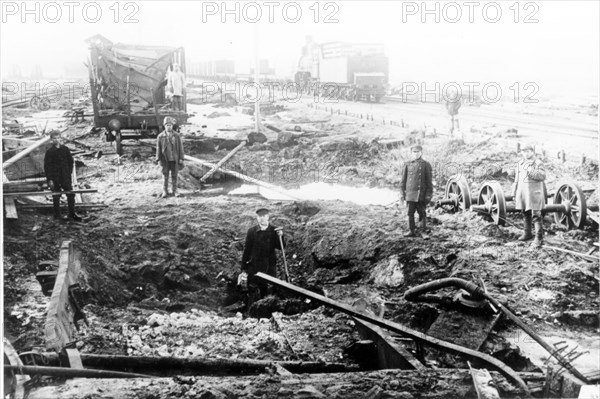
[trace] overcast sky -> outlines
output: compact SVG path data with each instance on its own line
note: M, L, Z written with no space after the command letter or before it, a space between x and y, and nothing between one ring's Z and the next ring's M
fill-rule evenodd
M255 2L251 8L246 2L228 2L227 8L234 9L238 3L240 22L234 20L236 14L222 15L221 2L163 1L120 2L118 15L110 7L115 2L75 2L73 22L69 22L69 9L62 1L45 6L47 2L28 2L32 14L23 15L22 2L3 1L1 41L2 77L7 76L13 65L19 65L25 77L31 73L33 65L40 64L46 75L63 73L65 64L82 64L88 53L83 39L98 33L115 42L177 46L184 46L188 60L236 59L238 72L243 72L250 65L255 49L255 39L258 31L261 58L268 58L280 74L291 74L298 61L306 35L312 35L315 41L383 42L390 60L390 81L397 84L403 81L425 82L472 81L484 83L492 81L507 87L513 82L537 82L542 95L563 92L573 95L597 93L598 85L600 36L599 27L600 10L598 1L544 1L516 3L512 1L482 2L427 2L427 7L435 13L423 15L422 2L376 1L353 1L315 2L276 2L273 15L274 22L269 22L269 6L264 2ZM254 18L256 9L260 9L263 14L259 23L246 22L243 17ZM303 13L297 22L292 22L298 8ZM97 10L101 11L98 22L93 23ZM138 22L125 23L127 15ZM37 3L40 22L35 22ZM87 10L87 22L83 14L83 7ZM435 6L440 20L436 23ZM328 14L332 22L324 22ZM287 15L282 13L287 4ZM47 20L58 19L55 24ZM471 10L473 22L469 20ZM498 8L502 14L497 17Z

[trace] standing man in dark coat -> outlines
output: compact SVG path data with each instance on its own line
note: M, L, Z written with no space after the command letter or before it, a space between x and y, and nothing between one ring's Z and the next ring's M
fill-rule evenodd
M74 161L69 148L63 145L60 131L51 131L50 135L53 146L46 151L44 162L44 169L48 185L52 191L59 194L53 194L53 199L54 219L63 220L60 213L60 191L72 191L72 174ZM83 219L75 214L75 194L66 194L67 197L69 218L79 222Z
M275 249L282 249L279 238L281 237L283 242L283 233L281 228L277 228L269 223L269 210L264 208L256 210L258 225L248 228L242 260L242 272L247 273L248 277L249 300L248 307L255 301L267 295L267 283L259 281L254 277L256 273L261 272L276 277L276 260Z
M413 160L404 164L401 175L400 192L401 190L401 202L407 201L408 207L409 232L405 233L405 237L416 237L415 228L414 212L418 212L423 232L426 232L426 206L431 200L433 194L432 169L430 163L422 159L422 148L419 144L412 147Z
M166 116L163 123L165 130L157 136L156 153L156 163L162 165L163 183L163 190L161 197L166 198L168 195L169 172L171 174L172 180L172 190L175 197L179 196L177 189L177 183L178 171L183 168L184 160L184 154L182 142L178 133L173 130L175 119L171 117Z
M535 238L533 245L534 249L543 246L543 220L542 211L545 205L544 186L544 182L546 175L544 165L541 160L536 158L533 145L528 144L523 147L522 152L523 159L516 165L515 180L513 187L513 193L516 209L523 211L524 215L524 230L522 235L517 239L521 241L527 241L534 237L532 234L532 220L535 227Z

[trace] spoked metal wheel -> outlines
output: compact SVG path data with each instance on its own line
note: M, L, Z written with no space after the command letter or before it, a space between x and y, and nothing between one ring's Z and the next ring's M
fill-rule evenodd
M560 182L558 188L554 195L553 201L553 205L562 205L562 210L555 211L554 218L556 223L563 226L568 229L576 228L580 229L584 228L587 215L587 209L585 195L579 186L571 182Z
M445 197L442 202L441 207L449 211L456 212L461 212L470 209L471 205L471 195L468 183L463 176L452 176L446 184Z
M496 225L504 226L506 221L506 203L503 191L499 183L495 182L488 182L483 185L478 194L477 198L479 207L484 209L484 212L488 214L493 220Z

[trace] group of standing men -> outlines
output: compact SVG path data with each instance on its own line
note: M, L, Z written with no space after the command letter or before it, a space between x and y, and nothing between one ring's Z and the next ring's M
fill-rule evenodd
M536 158L534 146L528 143L522 149L522 160L517 163L515 170L515 181L513 185L513 196L517 209L522 211L524 215L524 228L523 233L517 240L526 241L534 238L533 247L538 248L543 245L543 216L542 212L545 204L544 181L546 176L544 166L541 160ZM422 148L419 144L411 147L412 153L412 159L404 164L401 172L400 195L400 202L407 202L409 228L405 235L407 237L417 237L416 226L414 217L415 211L419 214L420 222L420 228L423 234L423 238L428 238L426 224L426 208L432 198L433 193L432 170L430 163L422 159ZM532 225L535 226L535 236L532 232Z

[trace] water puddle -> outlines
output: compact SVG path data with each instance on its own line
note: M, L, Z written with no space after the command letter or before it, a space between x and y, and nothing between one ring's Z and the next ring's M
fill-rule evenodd
M351 202L360 205L387 205L399 199L399 192L394 190L378 188L354 187L319 182L309 184L302 186L297 189L276 191L266 188L254 185L247 185L245 184L229 193L233 195L253 195L258 194L269 200L316 200L333 201L337 200Z

